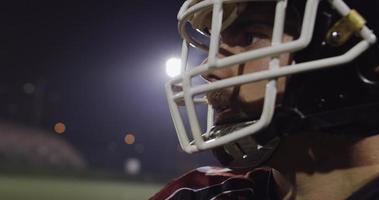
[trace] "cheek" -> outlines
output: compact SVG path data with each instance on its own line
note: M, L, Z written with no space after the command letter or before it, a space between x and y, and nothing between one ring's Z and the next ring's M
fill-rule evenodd
M249 103L258 102L264 98L265 94L266 84L269 82L265 80L261 81L247 84L241 86L240 93L241 100L246 103ZM270 59L266 58L265 58L254 61L246 63L244 74L257 72L267 70L268 68L269 63ZM285 89L286 81L286 77L282 77L277 80L278 97L278 102L280 102ZM287 65L291 62L289 54L284 54L280 56L280 65L283 66Z
M256 102L264 97L265 87L267 81L258 81L260 82L256 82L247 84L241 86L240 93L241 100L246 103ZM244 74L253 73L266 70L268 69L269 58L263 58L258 60L257 60L246 63L244 71Z
M265 87L267 81L260 81L258 82L252 83L241 86L240 93L240 97L242 102L245 103L250 103L257 102L263 98L264 97Z
M279 58L280 58L280 66L286 66L291 64L292 62L292 61L291 57L289 53L285 54L281 54Z
M245 103L251 103L258 102L263 99L265 95L266 85L269 81L260 81L258 82L242 85L240 91L240 96L241 100ZM278 79L277 84L277 88L278 94L277 98L278 102L281 102L281 98L285 90L286 81L286 77L282 77Z

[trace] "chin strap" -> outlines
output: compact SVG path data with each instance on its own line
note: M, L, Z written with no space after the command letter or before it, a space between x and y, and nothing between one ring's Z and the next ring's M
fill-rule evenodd
M259 136L268 135L272 134L255 134L255 135L246 137L236 141L232 143L229 143L220 147L213 149L213 153L222 165L229 168L241 170L242 169L249 169L254 168L260 166L264 162L269 159L278 146L280 142L280 137L267 137L267 140ZM243 122L235 124L231 124L216 126L211 130L210 135L211 138L217 138L230 133L239 130L256 122L251 121L249 122ZM265 133L268 131L264 131Z
M310 130L312 130L337 134L342 134L357 135L368 136L372 135L379 134L379 103L375 103L369 104L345 108L337 110L314 114L306 117L304 123L303 127L309 127Z
M213 150L213 153L223 166L234 169L252 169L260 166L269 160L279 145L281 137L292 134L299 134L310 131L314 131L331 134L343 134L365 136L375 135L379 133L379 103L371 104L357 106L305 116L299 111L295 109L287 109L279 107L270 126L255 135L246 137ZM215 138L235 131L250 125L255 122L243 122L238 124L217 126L212 129L211 136Z

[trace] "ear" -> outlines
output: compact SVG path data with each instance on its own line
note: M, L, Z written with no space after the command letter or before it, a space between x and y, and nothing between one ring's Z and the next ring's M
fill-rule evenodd
M378 66L373 70L375 71L378 76L379 74L379 66Z

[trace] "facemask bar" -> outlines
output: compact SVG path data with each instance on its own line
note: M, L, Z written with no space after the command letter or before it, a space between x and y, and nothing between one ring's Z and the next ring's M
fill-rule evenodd
M231 142L246 136L254 134L261 130L269 124L274 113L276 93L275 79L284 76L338 65L352 61L363 52L372 44L376 42L376 37L365 25L360 31L360 36L364 39L344 54L339 56L296 64L289 67L278 67L279 60L275 57L285 52L294 52L304 48L309 44L312 36L319 0L307 0L301 33L299 39L285 44L281 44L281 37L283 33L283 27L284 23L283 19L285 14L286 1L278 1L276 8L274 31L272 42L272 46L235 55L220 59L214 57L214 63L206 63L188 72L184 72L182 76L176 78L166 84L166 91L170 109L172 116L178 135L180 143L184 151L189 153L212 148ZM232 133L216 139L204 141L194 107L194 102L193 98L195 95L202 94L219 89L268 79L271 80L267 83L263 111L261 117L256 123ZM191 87L190 81L193 77L215 68L222 68L260 58L271 56L270 69L265 71L248 74L217 81L204 85ZM178 109L177 101L184 98L195 143L190 143L180 115ZM178 16L180 21L179 28L183 32L183 24L192 13L188 11L200 10L202 6L209 6L214 1L204 1L190 8L182 9ZM347 15L351 10L342 0L329 0L332 6L343 16ZM188 57L188 50L189 42L196 46L196 42L184 33L181 34L184 38L182 59ZM179 83L183 83L183 91L174 94L172 90L172 86ZM218 10L217 2L230 2L230 1L216 1L214 12ZM216 44L218 50L218 40L211 38L211 41L217 41L217 44L211 42L211 47ZM212 28L217 28L218 24L213 23ZM220 13L214 14L216 18L220 17ZM218 21L222 21L222 14ZM216 36L211 34L212 37Z

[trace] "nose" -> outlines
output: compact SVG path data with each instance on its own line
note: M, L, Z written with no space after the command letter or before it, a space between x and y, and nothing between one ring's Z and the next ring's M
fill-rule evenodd
M220 80L229 78L233 76L234 76L234 70L230 67L225 67L227 68L223 68L210 70L201 75L203 79L204 79L209 82L212 82ZM206 60L208 59L204 60L202 64L204 64L208 61Z
M238 74L240 70L238 66L237 65L235 66L230 66L222 68L210 70L205 73L201 75L205 80L209 82L213 82L219 80L226 79L237 75ZM219 49L219 53L218 57L220 57L220 58L229 56L234 55L233 50L230 48L225 48L225 45L224 45ZM209 59L205 59L201 64L206 64L208 60Z

